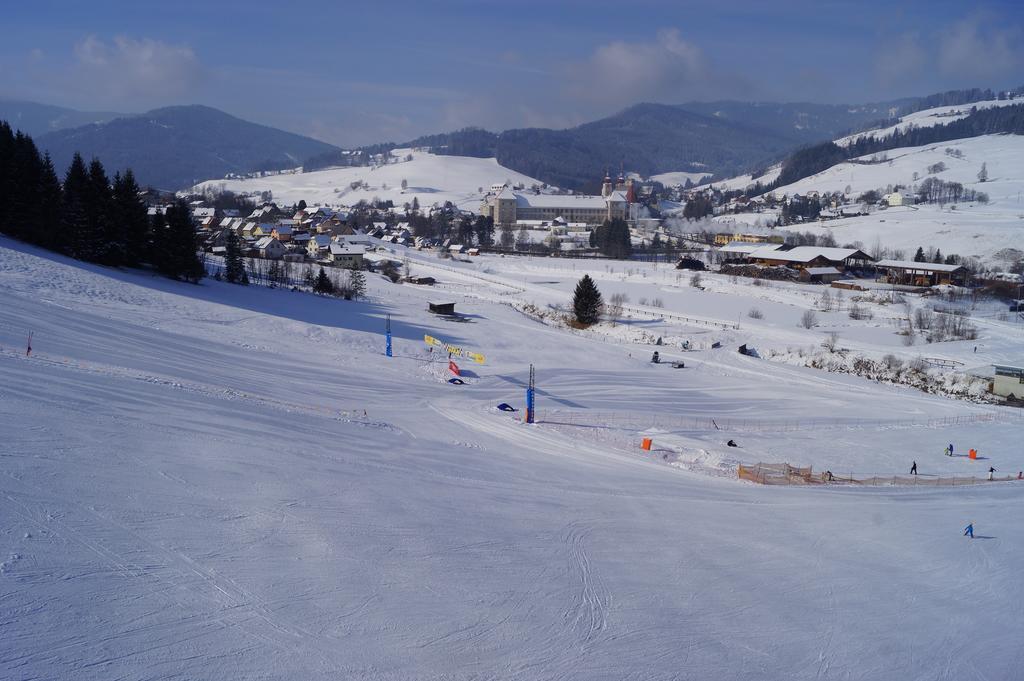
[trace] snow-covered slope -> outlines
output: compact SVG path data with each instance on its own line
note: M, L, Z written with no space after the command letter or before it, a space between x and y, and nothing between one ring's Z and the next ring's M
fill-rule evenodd
M853 198L873 188L883 192L896 185L902 185L909 194L926 178L934 177L947 182L958 182L969 188L989 195L989 204L964 203L954 206L922 205L877 211L868 216L811 224L811 230L830 231L843 243L858 241L869 246L879 239L887 246L911 251L919 246L936 246L946 253L974 256L989 260L1003 248L1022 248L1024 240L1024 135L989 135L918 147L894 149L884 153L885 161L873 162L875 155L836 165L825 171L777 189L775 193L842 192L849 188ZM947 169L930 175L928 168L942 162ZM984 163L989 181L979 182L978 175Z
M836 145L845 146L858 139L869 136L880 137L886 136L897 130L904 131L911 127L923 128L946 124L964 118L970 114L972 108L982 109L1020 104L1020 99L1012 100L993 100L983 101L968 105L961 105L937 107L920 111L901 117L896 124L883 128L877 128L861 132L836 140Z
M380 166L332 168L305 173L295 172L241 180L210 180L200 184L198 188L223 188L236 192L248 193L270 191L276 201L291 204L304 200L310 205L353 205L362 200L369 201L375 198L393 201L398 207L415 199L424 207L449 201L466 210L478 210L482 190L486 191L493 184L507 183L529 186L542 182L499 165L495 159L439 155L406 149L397 149L392 152L399 162ZM408 187L402 190L403 180ZM361 184L353 190L353 183ZM404 160L411 155L413 160Z
M713 275L706 291L681 286L669 265L489 258L458 265L410 252L413 271L439 277L435 290L370 280L370 299L356 303L204 280L200 286L86 266L0 239L0 607L0 678L402 679L417 678L671 679L1014 678L1020 659L1024 488L1014 482L960 489L759 487L728 479L735 461L781 460L884 475L904 472L914 458L925 475L1024 469L1017 421L974 422L994 409L714 350L686 353L662 345L664 355L686 358L686 370L648 363L651 347L623 342L643 328L670 337L737 342L818 342L822 330L802 331L792 321L811 294L791 288L745 288ZM665 308L724 323L754 302L767 314L735 331L647 318L593 333L572 333L535 322L510 304L562 302L586 266L604 291L665 298ZM485 365L462 364L465 386L447 384L447 357L425 351L424 332L486 354ZM643 430L656 441L651 453L639 451L637 424L655 414L667 419L713 416L754 427ZM521 407L530 363L537 368L539 424L529 427L493 407L503 400ZM425 303L440 296L457 302L461 323L429 315ZM948 442L981 448L985 461L943 457L937 451ZM883 323L847 331L866 344L894 336ZM383 357L384 314L391 314L396 357ZM995 325L985 331L1005 353L1013 328ZM782 419L803 423L801 429L757 428L757 422ZM925 427L926 419L956 416L969 425ZM584 427L558 425L565 412L577 415ZM969 520L980 537L970 542L959 534ZM34 331L32 356L23 356L27 332Z
M696 184L702 178L707 176L711 173L690 172L686 171L674 171L653 175L648 179L659 182L666 186L685 185L688 180Z

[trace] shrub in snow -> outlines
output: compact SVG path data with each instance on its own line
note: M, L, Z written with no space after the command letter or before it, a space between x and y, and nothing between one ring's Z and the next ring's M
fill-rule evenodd
M815 311L810 309L805 311L801 317L800 324L803 328L808 329L812 328L817 323L817 319Z
M751 308L748 312L748 317L755 319L763 319L763 313L757 308Z

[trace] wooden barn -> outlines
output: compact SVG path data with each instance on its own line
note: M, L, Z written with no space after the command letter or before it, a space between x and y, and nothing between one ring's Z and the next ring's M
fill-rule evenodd
M933 286L950 284L964 287L967 283L969 273L963 266L947 264L892 260L882 260L875 263L875 267L885 274L879 278L887 283L903 285L928 287Z

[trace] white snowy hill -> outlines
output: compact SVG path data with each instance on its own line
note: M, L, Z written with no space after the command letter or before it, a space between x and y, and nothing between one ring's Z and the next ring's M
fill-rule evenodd
M815 192L847 192L851 204L864 192L876 189L883 194L899 186L903 194L912 195L918 186L929 177L962 184L964 188L987 194L989 203L969 202L942 205L928 204L878 210L871 207L871 215L795 225L790 229L833 234L839 243L860 243L869 248L877 242L891 249L901 249L911 254L920 246L935 246L943 252L977 257L990 263L1000 263L999 253L1007 248L1020 248L1024 241L1024 135L987 135L915 147L899 148L857 158L774 190L775 195ZM950 122L967 115L971 106L930 109L906 116L896 126L857 134L885 135L896 127L905 128L911 125L922 127ZM774 213L722 216L718 221L742 229L742 225L766 224L774 220ZM755 178L742 176L712 184L719 189L742 189L753 183ZM1015 100L982 102L975 105L981 108L1020 103ZM779 173L777 167L758 179L764 182L775 180ZM979 181L979 173L985 165L988 181ZM840 145L847 144L857 135L835 141Z
M853 197L873 189L884 191L896 185L902 185L910 191L928 177L962 184L965 188L988 194L988 203L928 204L874 211L870 215L833 221L810 223L799 227L821 232L829 231L842 243L858 241L870 247L878 239L886 246L912 252L919 246L935 246L943 251L990 261L1004 248L1021 248L1024 243L1024 135L989 135L917 147L896 149L885 152L883 161L876 162L883 154L868 156L835 166L815 175L777 189L775 193L844 192L848 186ZM984 163L988 174L987 182L979 182L978 175ZM929 174L929 168L941 163L946 169Z
M897 123L887 127L867 130L835 140L836 144L845 146L861 138L869 136L884 137L897 130L904 131L911 127L924 128L942 125L964 118L969 115L972 109L984 109L1021 104L1021 99L1007 99L1005 100L990 100L982 101L971 104L937 107L916 112L900 117Z
M981 475L991 464L1003 473L1024 468L1017 421L999 409L738 355L736 344L815 345L833 328L856 347L992 361L1020 347L1019 329L997 320L984 322L979 355L965 342L902 349L883 305L872 322L851 323L844 313L822 313L822 327L803 331L794 322L818 292L795 286L754 287L709 274L703 290L683 285L670 265L484 257L473 263L447 263L410 251L413 271L438 277L438 287L396 286L371 276L368 300L352 302L205 280L197 287L141 273L86 266L0 238L0 611L0 678L427 679L431 678L669 679L1014 678L1020 665L1024 490L1016 481L971 487L765 487L735 481L735 462L782 461L862 474L903 475L915 459L923 475ZM525 303L563 303L587 267L604 292L664 298L664 310L704 320L684 323L651 315L583 334L548 326L516 310ZM466 386L448 384L447 355L426 351L424 333L487 355L483 366L461 361ZM521 408L530 363L537 367L539 424L526 425L494 406L503 401ZM684 353L677 346L627 343L642 333L689 339L702 348L719 339L726 348ZM461 322L428 314L426 302L454 300ZM948 441L983 452L981 462L939 454ZM762 320L743 318L742 329L721 329L754 303L765 311ZM384 315L391 314L396 357L384 357ZM654 346L686 369L648 362ZM655 439L651 453L638 450L641 435ZM978 539L960 536L973 520Z
M492 184L508 183L529 186L543 184L537 180L499 165L495 159L439 155L408 149L394 149L397 162L379 166L330 168L306 173L299 171L242 180L211 180L198 184L198 188L225 188L233 192L248 193L272 192L275 201L291 205L303 199L310 205L353 205L361 200L370 201L374 199L392 200L398 207L416 198L422 207L450 201L462 209L478 210L482 190L487 191ZM357 188L352 188L353 183L360 183ZM408 186L403 190L403 180Z

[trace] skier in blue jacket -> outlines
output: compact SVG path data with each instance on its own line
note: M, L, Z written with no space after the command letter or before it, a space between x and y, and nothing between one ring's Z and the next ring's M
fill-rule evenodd
M964 536L968 536L973 539L974 538L973 529L973 522L972 522L965 528L964 532Z

